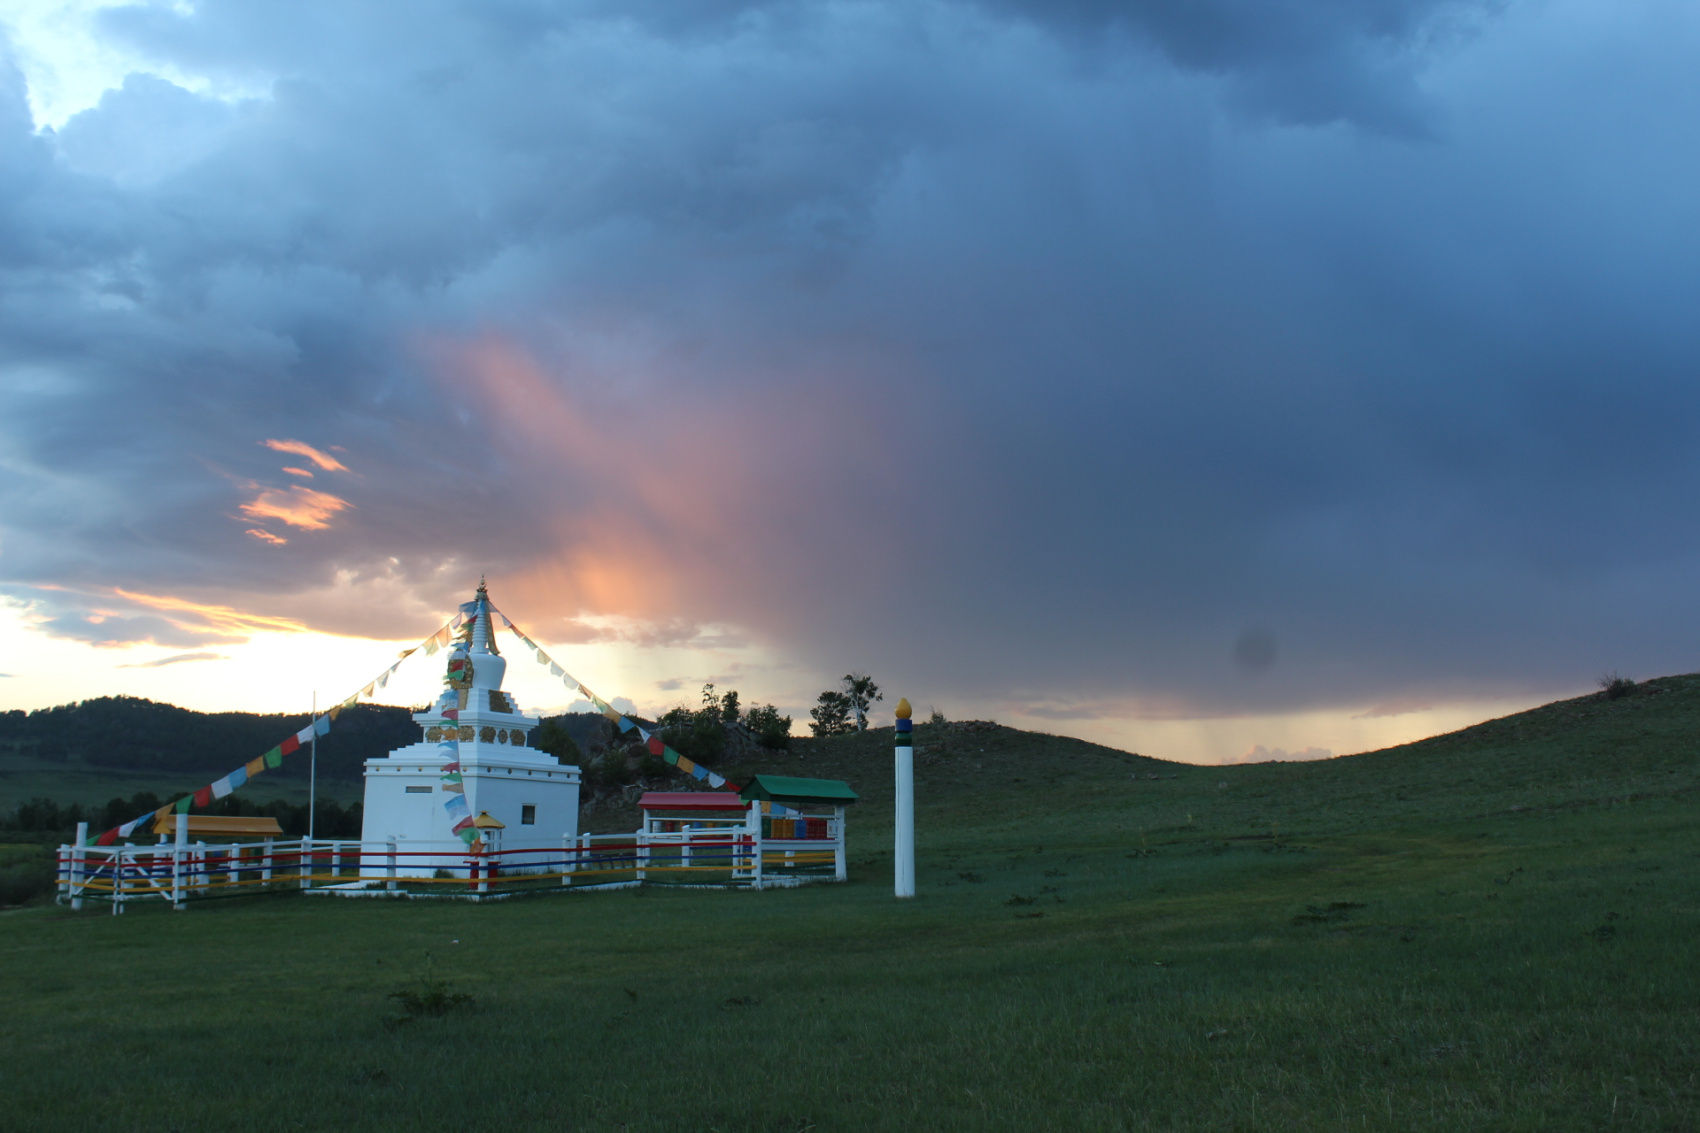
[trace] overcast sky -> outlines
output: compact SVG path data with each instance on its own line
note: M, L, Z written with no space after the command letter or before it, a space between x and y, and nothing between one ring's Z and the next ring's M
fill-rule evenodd
M122 691L198 706L259 707L288 683L250 675L240 692L209 693L267 635L328 642L359 680L441 622L486 574L496 602L584 679L655 711L712 678L803 717L814 693L853 667L921 704L1204 762L1356 750L1587 689L1611 669L1636 678L1700 669L1700 444L1700 9L1689 0L960 0L839 3L204 1L199 3L20 4L0 40L0 642L0 703L23 708Z

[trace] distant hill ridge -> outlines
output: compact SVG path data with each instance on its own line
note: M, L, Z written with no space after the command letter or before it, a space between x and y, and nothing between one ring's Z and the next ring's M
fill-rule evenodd
M108 770L130 773L158 773L187 780L216 777L261 754L307 725L308 714L204 713L137 697L113 696L29 711L14 709L0 714L0 770ZM364 762L422 739L409 707L358 704L343 711L318 746L318 775L329 780L359 783ZM604 722L596 714L572 714L559 718L580 745ZM305 774L304 761L291 758L278 774Z
M1700 736L1700 673L1663 677L1553 703L1396 747L1305 764L1198 766L1160 760L1066 737L1027 732L984 721L918 724L915 730L917 783L929 798L993 807L1009 805L1015 795L1094 790L1107 782L1241 774L1241 768L1267 767L1286 781L1327 784L1328 792L1464 792L1516 806L1536 806L1561 781L1571 794L1622 769L1662 776L1693 756ZM0 795L58 794L55 782L144 775L183 790L200 784L267 750L307 724L306 714L205 713L121 695L37 710L0 712ZM717 769L735 781L759 770L845 779L870 803L885 805L890 795L892 729L885 727L847 736L793 739L790 750L746 759L731 757ZM343 712L319 748L319 776L357 792L363 762L419 739L408 707L360 705ZM588 758L611 738L606 722L597 714L556 716ZM305 780L306 760L291 759L275 777ZM7 781L28 774L29 790L7 790Z

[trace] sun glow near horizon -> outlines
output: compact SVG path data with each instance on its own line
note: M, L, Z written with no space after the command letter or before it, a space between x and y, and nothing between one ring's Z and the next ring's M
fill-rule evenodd
M98 645L48 634L17 606L0 610L0 708L31 710L106 696L134 696L204 712L295 713L327 708L361 692L422 641L318 632L296 621L153 595L123 592L135 604L165 612L189 613L240 640L184 647L151 642ZM1210 766L1280 759L1324 758L1390 747L1444 733L1545 702L1533 697L1441 703L1387 716L1330 709L1254 716L1146 719L1091 706L1075 716L999 699L953 701L945 696L936 705L948 719L993 719L1024 730L1066 735L1159 759ZM703 681L739 689L746 703L776 702L793 720L794 732L806 736L812 683L723 626L733 645L717 650L715 634L675 637L651 630L647 637L625 619L588 617L572 619L576 639L557 643L535 625L519 623L550 657L608 701L630 702L638 714L652 717L679 703L694 705ZM504 685L528 714L547 715L584 707L579 690L553 675L498 621L497 642L508 664ZM365 702L412 706L431 702L443 685L442 657L417 648ZM888 700L903 694L932 709L927 691L886 685Z

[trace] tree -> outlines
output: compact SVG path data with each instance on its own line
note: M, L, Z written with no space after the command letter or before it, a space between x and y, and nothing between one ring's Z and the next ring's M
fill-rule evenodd
M792 717L781 716L773 704L750 707L743 716L742 723L764 748L785 750L789 746Z
M545 719L533 733L531 742L533 747L567 765L579 765L584 760L581 751L563 722L558 718L551 717Z
M829 689L820 693L817 704L810 712L812 719L811 730L816 737L839 735L855 730L848 718L851 710L850 700L844 693Z
M658 720L660 734L667 744L697 762L712 763L725 752L726 700L730 700L733 713L731 719L736 721L737 693L730 690L724 698L717 694L712 682L703 686L701 706L694 710L681 706L671 709Z
M849 712L854 716L856 732L867 730L867 712L873 702L884 699L877 686L869 675L852 672L843 677L843 694L847 702Z

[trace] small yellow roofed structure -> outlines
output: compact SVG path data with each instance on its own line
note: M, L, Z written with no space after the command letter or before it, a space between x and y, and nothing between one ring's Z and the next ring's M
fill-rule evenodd
M223 816L189 815L186 820L188 837L220 836L281 837L283 833L277 819L269 816ZM177 814L171 813L156 818L152 828L154 833L170 836L174 834Z
M505 824L490 815L485 811L481 811L473 821L473 826L478 829L505 829Z

